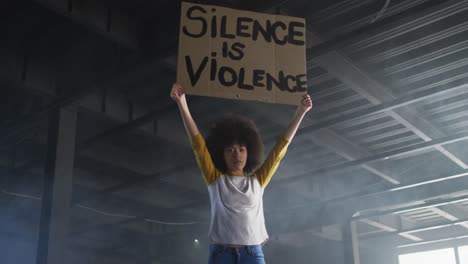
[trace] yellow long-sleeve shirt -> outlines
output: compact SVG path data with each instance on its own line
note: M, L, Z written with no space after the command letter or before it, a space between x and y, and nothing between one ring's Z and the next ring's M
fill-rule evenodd
M270 181L272 177L279 165L281 160L286 153L289 142L286 138L281 137L269 154L267 158L257 170L253 172L252 176L256 177L264 189ZM192 148L193 148L198 165L202 173L204 179L207 185L212 184L222 173L215 166L206 145L204 138L199 134L191 139Z

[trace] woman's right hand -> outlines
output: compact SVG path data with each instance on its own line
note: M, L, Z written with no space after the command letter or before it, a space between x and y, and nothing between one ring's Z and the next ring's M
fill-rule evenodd
M181 85L177 83L174 83L172 86L171 93L170 95L173 100L178 104L185 100L185 93Z
M180 84L176 83L173 83L170 95L173 100L177 103L181 114L186 131L190 139L191 138L192 138L200 133L195 122L192 117L185 97L185 93L183 88Z

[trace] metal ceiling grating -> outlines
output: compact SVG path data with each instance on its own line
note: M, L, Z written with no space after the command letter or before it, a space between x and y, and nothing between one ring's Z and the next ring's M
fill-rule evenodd
M382 16L382 18L393 15L397 14L403 11L413 7L429 1L429 0L398 0L396 1L392 1L390 5ZM370 23L376 17L375 13L371 13L364 17L358 19L349 23L343 24L337 28L336 33L341 34L353 31L357 29Z
M447 219L436 213L430 209L424 209L420 210L414 211L400 214L400 215L406 219L415 223L419 223L436 222L446 221Z
M456 43L452 45L431 51L426 49L421 55L410 59L411 54L409 54L403 58L395 64L387 66L379 67L378 73L386 77L390 77L391 75L406 71L444 57L450 55L455 54L466 51L468 48L468 41L461 41L463 42Z

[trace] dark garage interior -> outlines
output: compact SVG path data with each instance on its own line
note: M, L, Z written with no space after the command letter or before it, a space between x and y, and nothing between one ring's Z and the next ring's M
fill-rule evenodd
M210 205L206 188L196 163L176 105L169 95L172 83L176 81L177 57L181 0L116 0L7 0L0 3L0 88L0 264L109 263L142 263L148 264L207 263L209 243L207 235L210 222ZM264 195L264 211L270 239L263 247L266 263L399 264L468 264L468 68L468 0L271 0L263 1L221 0L192 2L271 14L280 14L305 18L307 27L307 86L314 103ZM212 120L229 113L238 113L252 118L261 131L267 152L272 147L294 112L294 106L188 95L192 114L203 134ZM447 258L433 262L408 261L415 253L446 252Z

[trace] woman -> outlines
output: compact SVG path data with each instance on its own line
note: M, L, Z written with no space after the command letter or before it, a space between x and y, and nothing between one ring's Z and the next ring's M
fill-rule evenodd
M263 147L258 131L253 122L245 118L237 116L231 116L214 123L210 129L206 142L201 135L190 113L183 88L177 84L173 84L171 92L171 96L178 106L198 164L208 188L211 206L211 223L209 232L210 244L210 251L209 264L215 264L220 263L224 264L237 263L247 264L254 263L265 263L262 248L268 237L265 225L263 210L263 192L277 168L306 113L312 108L312 101L309 95L304 95L288 127L269 154L266 160L258 167L262 159Z

